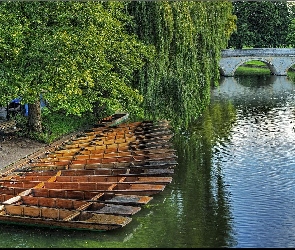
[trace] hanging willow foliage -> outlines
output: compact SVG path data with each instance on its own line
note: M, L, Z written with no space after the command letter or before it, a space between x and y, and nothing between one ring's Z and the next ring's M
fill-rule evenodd
M134 87L139 88L145 98L145 106L151 119L157 118L168 118L174 123L186 127L190 122L199 117L202 112L209 102L211 85L217 83L220 75L219 70L219 62L221 54L221 49L226 48L229 38L235 27L235 16L232 15L232 5L230 1L131 1L128 5L128 13L133 16L135 24L133 32L137 34L139 38L147 44L151 44L155 46L156 54L153 61L147 63L145 69L138 72L135 78Z

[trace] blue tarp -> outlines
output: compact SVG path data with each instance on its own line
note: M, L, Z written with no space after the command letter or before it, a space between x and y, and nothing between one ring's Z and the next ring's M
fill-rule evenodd
M42 108L46 106L46 104L41 94L40 96L40 104L41 108ZM21 98L17 98L13 99L10 103L14 103L19 104L21 103ZM28 116L28 111L29 107L28 109L28 104L24 104L25 111L24 114L26 116Z

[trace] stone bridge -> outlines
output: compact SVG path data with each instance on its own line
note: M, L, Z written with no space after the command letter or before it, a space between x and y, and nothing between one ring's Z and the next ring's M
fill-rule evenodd
M228 49L222 50L220 64L220 71L221 75L226 76L233 76L237 68L246 62L255 60L263 62L267 65L273 75L287 75L288 70L295 62L295 49L291 48L255 48L253 49Z

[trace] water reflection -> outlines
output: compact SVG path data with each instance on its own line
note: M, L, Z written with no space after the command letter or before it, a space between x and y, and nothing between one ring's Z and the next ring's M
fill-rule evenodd
M216 88L212 91L212 98L219 98L228 99L232 101L236 99L240 104L242 100L243 101L248 102L244 105L247 106L247 104L252 105L252 101L256 99L260 100L263 104L267 103L272 102L273 99L282 98L288 98L290 91L294 91L294 84L284 76L264 75L258 75L256 76L223 77L222 77L220 81L220 86ZM240 98L242 94L243 98Z
M237 247L286 247L295 246L295 236L293 232L295 227L295 217L291 216L295 213L295 180L294 176L295 160L294 130L295 112L295 85L285 77L269 76L262 79L252 77L224 78L219 88L213 89L211 105L221 104L226 105L233 104L236 110L236 119L227 137L227 143L222 143L217 141L224 141L224 137L218 137L212 158L212 167L222 169L223 180L230 194L230 205L233 218L233 224L236 235ZM249 84L250 80L255 84Z

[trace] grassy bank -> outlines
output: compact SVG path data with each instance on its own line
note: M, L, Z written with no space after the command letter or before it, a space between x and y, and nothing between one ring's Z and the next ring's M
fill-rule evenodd
M47 143L49 144L57 140L66 135L83 130L88 127L97 122L96 118L92 114L88 114L82 117L71 115L66 116L65 114L58 112L48 112L44 111L42 114L42 125L43 129L42 133L31 132L28 128L26 124L27 124L27 117L20 115L15 116L14 118L17 122L18 125L21 129L21 131L16 132L17 135L23 137L27 137L43 143Z
M235 72L235 75L267 75L272 73L265 63L258 61L251 61L249 62L248 62L239 67L238 68Z
M248 62L239 67L238 68L235 72L235 75L266 75L271 74L271 72L267 65L264 63L260 61L252 61ZM294 66L290 68L287 73L288 78L294 82L295 82L295 68Z

